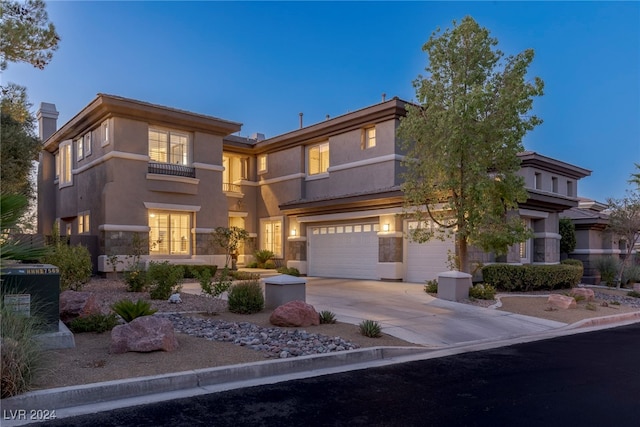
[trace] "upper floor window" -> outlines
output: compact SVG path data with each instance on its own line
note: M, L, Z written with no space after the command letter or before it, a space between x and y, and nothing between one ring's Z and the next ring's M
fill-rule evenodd
M79 160L83 159L84 155L83 143L83 139L82 137L75 141L76 148L77 160Z
M84 150L85 156L87 156L91 155L92 151L92 136L91 132L88 132L88 133L84 135Z
M101 124L101 146L105 146L109 144L109 121L107 120Z
M267 154L263 154L258 156L258 173L263 173L267 172Z
M59 152L54 155L55 165L55 180L59 180L60 172L60 152Z
M64 143L60 144L59 150L60 166L59 184L61 187L64 186L72 185L72 146L71 141L67 141Z
M364 129L363 134L363 147L366 148L371 148L376 146L376 131L375 127L372 127Z
M223 191L228 192L241 192L241 188L239 184L240 181L247 178L247 158L242 157L223 155L223 165L224 169L223 174Z
M152 161L163 163L167 163L185 165L189 165L189 139L187 134L180 132L155 129L149 128L149 156Z
M573 185L573 181L567 181L567 196L572 197L574 196Z
M325 173L327 173L329 166L329 142L313 145L308 147L308 163L307 167L308 175L315 175Z
M537 172L534 175L534 188L540 190L542 189L542 178L541 173Z
M85 211L78 214L78 234L82 234L89 233L90 231L90 213L89 211Z
M554 193L558 193L558 178L556 177L552 177L552 192Z

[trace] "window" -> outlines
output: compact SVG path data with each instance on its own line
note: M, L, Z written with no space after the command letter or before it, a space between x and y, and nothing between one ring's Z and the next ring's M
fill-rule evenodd
M327 173L329 166L329 142L311 146L308 149L308 175L315 175L325 173Z
M59 180L60 186L67 186L72 185L72 145L70 140L66 142L61 144L59 149L60 163L60 175Z
M534 176L534 188L540 190L542 189L542 180L541 173L537 172L536 172Z
M279 220L261 220L261 229L263 233L262 240L261 249L272 251L276 257L282 257L282 220L278 219Z
M223 165L224 169L223 174L223 191L228 192L235 192L240 193L242 189L241 188L240 181L247 178L247 158L227 155L223 155Z
M567 181L567 196L572 197L574 196L573 186L573 182L571 181Z
M363 134L363 148L371 148L376 146L376 131L375 127L372 127L364 129Z
M77 157L78 162L79 160L83 159L84 156L83 155L84 152L83 147L83 139L81 138L75 141Z
M557 193L558 193L558 178L556 177L552 177L552 192Z
M519 244L519 253L520 259L522 264L527 264L531 262L531 249L533 241L532 239L527 239L526 241ZM532 225L531 220L532 219L524 218L522 220L525 226L530 229Z
M78 234L82 234L91 232L90 231L90 213L89 211L85 211L78 214Z
M101 124L101 146L105 146L109 144L109 121L107 120Z
M182 212L149 211L150 243L150 255L189 255L191 252L191 214Z
M84 148L85 156L87 156L91 155L92 151L92 136L90 131L89 133L85 134L84 137Z
M258 173L263 173L267 172L267 154L263 154L258 156Z
M185 165L189 165L189 139L187 135L183 133L172 131L164 131L156 129L149 129L149 156L152 161L163 163L167 163Z
M56 181L59 180L60 172L60 154L59 152L54 155L55 163L55 179Z

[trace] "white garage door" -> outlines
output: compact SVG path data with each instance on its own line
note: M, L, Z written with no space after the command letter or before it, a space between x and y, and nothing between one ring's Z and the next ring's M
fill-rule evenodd
M361 223L357 224L347 224L320 226L310 225L307 230L307 234L309 241L308 268L308 274L312 276L363 279L376 279L376 269L378 258L378 224L370 224Z
M455 250L455 244L453 238L442 241L434 238L425 243L420 243L414 242L409 239L405 239L405 276L404 280L408 282L423 283L428 280L436 279L438 274L449 270L449 265L448 260L449 250L453 254ZM417 226L417 222L408 222L404 231Z

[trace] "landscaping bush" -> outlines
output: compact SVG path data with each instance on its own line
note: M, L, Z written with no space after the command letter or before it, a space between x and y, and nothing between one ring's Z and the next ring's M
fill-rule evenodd
M127 286L127 292L141 292L145 291L148 285L147 276L147 272L144 270L135 268L131 270L127 270L123 272L124 281Z
M324 310L319 313L319 320L320 324L335 324L336 322L336 317L334 313L330 311L326 310Z
M229 275L234 279L232 280L254 280L259 281L260 277L261 276L257 273L248 272L240 271L235 271L227 270Z
M423 290L427 293L437 293L438 291L438 283L436 279L434 279L426 282L426 284Z
M167 261L162 262L150 262L147 274L150 285L150 297L154 299L167 300L172 293L179 292L180 288L179 284L184 275L184 269L180 266L171 264Z
M474 299L489 300L495 300L496 288L489 284L476 284L469 289L469 297Z
M247 280L232 286L228 293L228 308L230 312L242 314L250 314L257 313L263 310L264 306L264 296L258 280Z
M111 313L107 315L99 313L95 313L84 317L79 317L72 320L69 325L70 330L75 333L81 333L90 332L101 333L109 331L119 324L118 320L115 314Z
M193 278L197 279L207 270L213 278L216 274L217 270L217 265L178 265L184 269L184 278Z
M0 384L1 398L7 398L28 391L39 368L42 360L43 352L35 338L39 326L38 318L33 316L29 317L17 313L6 307L0 301L0 336L2 347L0 353Z
M206 269L197 275L203 293L212 297L216 298L220 296L230 288L233 277L227 267L225 268L217 275L217 277L214 283L211 270Z
M274 259L275 255L272 251L266 250L259 250L254 253L254 255L257 261L258 265L263 265L269 260Z
M500 291L524 291L547 290L570 288L575 286L580 282L582 275L582 268L577 266L568 264L548 265L522 265L500 264L491 264L483 267L482 271L484 282L490 284Z
M276 264L274 260L269 260L265 262L264 267L266 269L276 269Z
M115 303L111 306L112 310L121 317L124 321L128 323L135 319L135 318L154 314L158 309L152 309L150 303L139 298L136 303L130 300L123 299Z
M298 277L300 276L300 273L298 269L294 267L288 268L290 267L281 267L277 269L277 273L285 274Z
M622 279L622 283L626 285L636 283L640 283L640 265L631 265L623 270Z
M571 265L578 266L583 268L583 264L582 261L575 259L570 259L570 258L561 261L561 264Z
M380 337L382 335L381 331L381 327L379 323L375 321L371 320L363 320L359 325L359 330L361 334L367 337L374 338Z
M252 262L248 264L247 263L246 268L258 268L258 263L256 262Z
M603 256L595 259L594 264L595 269L599 272L601 277L601 281L608 286L615 286L616 282L616 278L620 267L620 262L619 258L611 256Z
M50 264L58 267L60 272L60 285L61 291L69 289L77 291L80 291L85 283L89 282L92 272L92 265L90 253L87 248L81 245L76 245L70 246L62 242L57 242L54 247L51 253L44 258L44 263Z

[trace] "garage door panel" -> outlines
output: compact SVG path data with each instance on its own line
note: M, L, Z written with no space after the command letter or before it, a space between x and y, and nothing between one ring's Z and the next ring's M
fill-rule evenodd
M454 238L450 237L442 241L435 238L425 243L418 243L407 240L405 244L405 257L406 261L405 266L405 281L411 282L422 283L428 280L432 280L437 278L438 274L450 270L448 261L449 253L455 253L455 245Z

